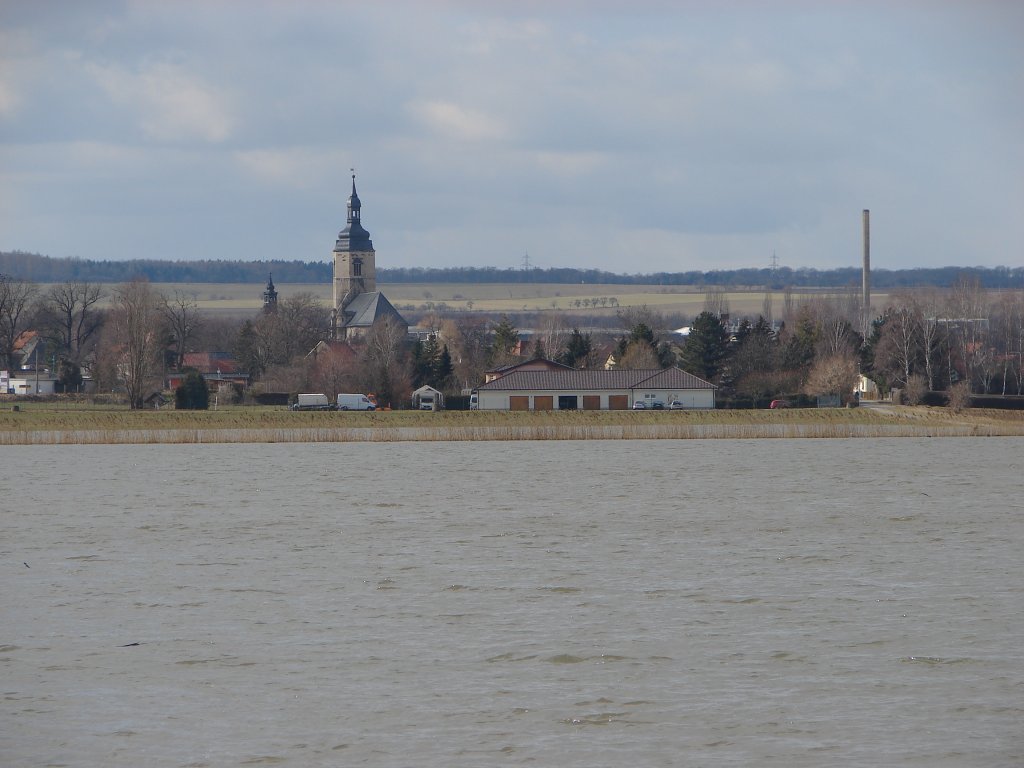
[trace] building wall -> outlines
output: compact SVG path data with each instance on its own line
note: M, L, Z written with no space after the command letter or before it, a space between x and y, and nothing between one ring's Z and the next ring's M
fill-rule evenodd
M27 378L11 378L8 383L9 390L14 394L21 395L29 395L34 394L47 395L55 393L55 380L47 378L41 378L37 381L34 376Z
M714 390L691 390L675 391L659 390L630 392L626 390L576 391L555 392L549 391L496 391L480 390L478 394L479 410L557 410L559 406L559 395L576 397L577 409L600 410L629 409L635 400L659 400L667 406L672 400L681 400L687 408L714 409Z
M375 251L346 252L334 251L334 262L333 299L335 309L341 310L341 302L350 291L355 290L355 293L370 293L376 291L375 268ZM360 276L355 276L353 272L353 260L357 258L362 260Z
M655 400L662 402L667 407L674 399L682 402L686 408L697 409L711 409L715 408L714 397L714 390L702 389L700 390L658 390L644 391L638 390L634 392L634 400L641 400L648 402Z

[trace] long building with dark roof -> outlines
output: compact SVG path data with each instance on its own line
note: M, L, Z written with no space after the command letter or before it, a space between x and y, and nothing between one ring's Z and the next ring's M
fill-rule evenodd
M476 391L478 408L482 410L625 410L637 407L664 407L675 401L683 408L710 409L715 407L715 385L674 366L668 369L556 370L513 370L480 386Z

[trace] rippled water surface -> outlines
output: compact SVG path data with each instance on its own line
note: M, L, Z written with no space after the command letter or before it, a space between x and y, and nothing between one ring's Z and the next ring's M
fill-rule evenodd
M9 447L0 452L3 590L0 599L0 764L7 766L580 766L1024 766L1024 439L770 440Z

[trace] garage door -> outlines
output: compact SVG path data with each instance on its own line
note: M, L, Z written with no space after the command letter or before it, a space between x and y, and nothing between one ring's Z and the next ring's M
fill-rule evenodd
M583 395L583 410L600 410L601 400L600 395Z
M529 396L512 396L510 396L510 410L517 411L525 411L529 410Z
M628 395L609 395L609 410L628 410L629 408Z
M534 410L539 411L548 411L553 410L553 396L534 396Z

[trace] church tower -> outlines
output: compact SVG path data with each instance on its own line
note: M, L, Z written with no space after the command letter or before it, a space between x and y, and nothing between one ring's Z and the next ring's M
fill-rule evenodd
M340 317L344 317L346 308L358 295L376 292L375 268L375 253L369 233L361 226L361 204L355 187L355 173L352 177L352 189L347 205L347 222L345 228L339 233L333 252L334 259L333 306Z
M348 200L348 212L346 226L338 235L334 250L333 303L331 325L331 338L349 341L365 337L378 322L385 321L397 324L407 331L408 324L376 286L375 253L369 234L361 225L361 204L356 191L355 176L353 172L351 194Z
M277 306L278 294L272 280L272 274L269 274L266 288L263 294L263 312L270 313L276 312Z

